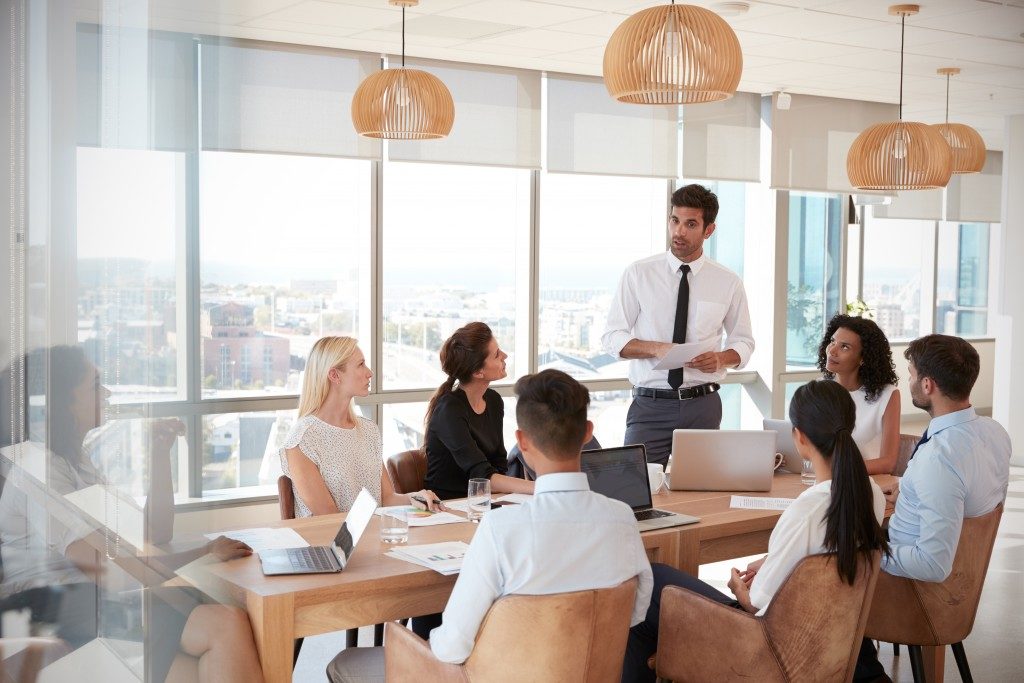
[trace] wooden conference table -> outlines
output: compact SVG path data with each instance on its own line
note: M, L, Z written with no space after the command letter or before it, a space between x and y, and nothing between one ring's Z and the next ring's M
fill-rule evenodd
M264 577L257 556L204 566L204 575L189 578L217 599L244 606L248 611L267 683L292 681L293 639L329 632L442 611L457 577L442 575L410 563L384 556L390 547L379 541L378 517L373 518L347 568L342 573ZM644 532L642 537L650 559L696 574L699 565L764 552L780 511L730 509L731 492L668 492L654 496L654 506L701 517L701 523ZM329 545L344 517L340 514L278 522L269 526L291 527L313 545ZM409 544L462 540L469 543L476 527L467 523L411 528ZM794 498L805 489L797 474L775 475L771 492L748 494ZM881 485L886 477L874 477Z

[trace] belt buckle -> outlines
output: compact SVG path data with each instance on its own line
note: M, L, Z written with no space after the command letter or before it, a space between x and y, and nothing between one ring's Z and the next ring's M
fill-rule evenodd
M681 388L677 389L678 400L691 400L696 397L693 395L684 396L683 392L691 391L692 388L685 388L679 387Z

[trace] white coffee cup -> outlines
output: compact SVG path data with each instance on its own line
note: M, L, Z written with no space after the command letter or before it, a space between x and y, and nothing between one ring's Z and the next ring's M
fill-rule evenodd
M659 493L666 483L666 475L662 465L654 463L650 463L647 465L650 488L652 495Z

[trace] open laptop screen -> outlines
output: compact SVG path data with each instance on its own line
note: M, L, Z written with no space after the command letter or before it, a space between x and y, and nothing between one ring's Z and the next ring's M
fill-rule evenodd
M652 507L645 450L642 444L622 447L584 451L582 455L581 470L587 474L591 490L611 498L622 501L635 510Z
M343 569L350 558L364 531L372 518L377 507L376 501L370 493L364 488L357 497L334 539L335 552Z

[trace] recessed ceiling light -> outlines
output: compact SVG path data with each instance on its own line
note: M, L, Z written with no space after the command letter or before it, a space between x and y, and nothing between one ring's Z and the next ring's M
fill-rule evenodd
M744 14L748 12L750 8L750 2L733 1L731 2L718 2L711 4L710 9L719 15L724 17L731 16L736 16Z

